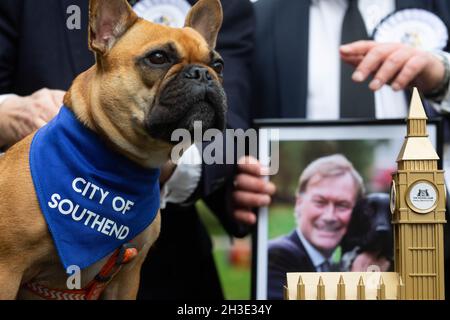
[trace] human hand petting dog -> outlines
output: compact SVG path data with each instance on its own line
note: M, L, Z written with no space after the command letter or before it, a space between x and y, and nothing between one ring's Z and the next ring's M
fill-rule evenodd
M421 92L429 93L440 86L445 76L445 67L442 61L432 53L403 44L399 43L379 43L372 41L358 41L341 46L340 50L340 54L343 61L352 65L356 68L352 78L355 82L363 82L372 74L374 77L369 86L371 90L375 91L380 89L384 84L390 84L393 90L397 91L402 90L410 86L417 86Z
M271 203L271 196L276 192L276 188L273 183L263 180L263 176L268 175L269 170L265 167L256 159L252 157L244 157L238 160L238 173L235 178L234 183L233 201L234 205L234 217L241 222L250 225L254 225L256 222L256 215L252 212L252 208L267 206Z
M28 96L23 97L19 96L12 96L6 99L0 106L0 147L10 146L19 141L35 130L40 128L53 118L58 113L63 101L65 91L55 90L51 90L44 88Z

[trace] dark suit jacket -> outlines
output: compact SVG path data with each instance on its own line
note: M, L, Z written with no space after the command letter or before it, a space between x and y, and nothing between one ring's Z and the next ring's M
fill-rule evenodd
M76 76L94 64L94 58L87 45L88 0L1 0L0 5L0 93L15 93L21 95L28 95L43 87L67 90ZM207 232L196 212L193 197L187 207L171 205L163 212L161 237L154 250L150 254L151 263L145 265L143 271L143 282L141 288L141 298L200 298L211 299L223 297L211 252L211 242ZM253 42L253 11L250 2L241 0L227 0L223 2L224 16L224 24L219 35L217 48L223 57L226 65L224 77L229 109L227 126L233 128L247 128L249 124L250 83L249 79ZM207 203L212 203L215 212L227 231L234 233L238 232L240 227L232 218L228 207L224 205L224 193L230 193L231 183L225 178L232 176L234 166L204 166L201 181L195 193L196 198L203 197ZM67 8L74 3L81 8L81 30L69 30L66 26ZM192 4L196 0L188 0Z
M269 241L268 248L268 283L267 298L271 300L279 300L283 299L283 286L286 285L286 272L315 272L316 270L301 241L295 229L292 233Z
M260 0L255 3L256 25L255 52L255 70L254 77L255 91L254 114L255 118L306 118L306 112L308 68L309 18L309 0L286 0L280 1ZM448 1L432 0L396 0L396 9L415 8L422 8L433 12L439 16L447 26L450 26L450 8ZM445 50L449 52L450 42Z

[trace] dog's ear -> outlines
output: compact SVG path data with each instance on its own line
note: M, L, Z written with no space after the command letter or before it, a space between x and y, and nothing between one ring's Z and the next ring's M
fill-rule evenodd
M89 46L92 51L101 56L106 55L120 37L136 22L138 18L126 0L90 0L89 9Z
M185 27L190 27L194 29L198 32L203 36L210 47L214 49L216 45L217 37L222 24L223 18L223 13L221 4L219 0L199 0L192 8L188 14L187 19L186 17Z

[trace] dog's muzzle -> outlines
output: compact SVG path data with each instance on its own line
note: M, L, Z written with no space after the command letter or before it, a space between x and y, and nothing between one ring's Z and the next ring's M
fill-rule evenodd
M184 68L175 78L170 81L162 91L158 102L148 115L146 126L148 132L152 137L166 141L171 142L172 133L177 129L187 129L192 136L194 129L194 122L200 122L203 131L212 128L223 130L225 126L226 100L225 92L219 82L213 78L208 69L204 67L196 65L191 65Z

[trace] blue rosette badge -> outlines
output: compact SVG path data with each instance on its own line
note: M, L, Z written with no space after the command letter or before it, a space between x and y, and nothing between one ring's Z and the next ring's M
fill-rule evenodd
M385 43L404 43L420 49L432 51L437 50L441 50L446 47L448 40L448 31L443 21L436 15L428 11L421 9L405 9L393 13L382 20L378 26L374 31L373 38L376 42Z

